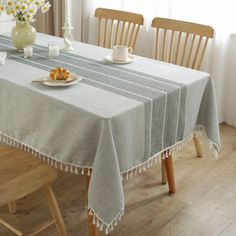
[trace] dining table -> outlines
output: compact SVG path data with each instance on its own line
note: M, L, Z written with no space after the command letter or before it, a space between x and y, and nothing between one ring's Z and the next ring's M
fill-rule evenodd
M53 58L48 57L48 44L53 42L63 48L63 38L37 33L36 41L33 47L33 57L27 58L14 48L10 34L0 35L0 51L8 53L4 65L0 66L0 141L31 153L34 157L39 158L55 168L77 174L87 175L89 179L88 184L88 214L95 230L91 235L98 235L98 229L109 233L119 221L125 210L123 184L123 178L127 179L149 169L155 164L160 164L160 158L168 159L168 156L182 148L197 133L204 134L214 157L218 157L220 146L220 138L217 108L214 84L210 74L203 72L131 54L127 63L122 64L111 61L112 49L104 48L89 44L73 41L73 51L60 51L60 56ZM67 68L77 79L74 84L61 83L59 87L41 80L48 80L51 69L60 67Z

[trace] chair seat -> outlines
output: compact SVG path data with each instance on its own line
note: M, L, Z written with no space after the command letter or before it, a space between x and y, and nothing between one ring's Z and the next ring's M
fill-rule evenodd
M34 192L39 190L43 187L52 184L56 180L57 176L57 171L49 166L38 159L33 157L30 154L23 151L19 151L18 149L12 148L10 152L8 148L8 154L0 155L0 206L4 205L12 201L14 201L24 197Z

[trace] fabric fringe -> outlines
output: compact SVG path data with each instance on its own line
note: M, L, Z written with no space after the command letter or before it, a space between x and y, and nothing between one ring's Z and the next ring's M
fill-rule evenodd
M214 142L208 138L207 137L207 141L209 145L210 149L210 150L212 154L215 158L216 159L218 159L219 158L220 146L219 146ZM198 125L200 126L196 126L194 131L194 135L197 137L203 135L201 134L206 134L205 129L205 128L206 127L202 126Z
M149 169L155 164L159 163L162 159L166 159L171 154L181 150L184 147L191 141L192 141L193 137L196 136L198 137L204 134L205 134L205 130L204 126L196 126L194 132L182 141L179 142L154 155L150 158L144 162L126 171L122 172L121 173L121 179L123 180L127 180L131 177L137 175L137 173L143 173L141 172L146 171ZM218 159L220 148L216 143L209 139L207 139L210 149L211 152L215 159Z
M90 176L91 174L92 167L85 167L74 165L70 163L67 163L56 160L52 157L44 154L35 149L34 148L4 134L0 132L0 142L4 143L6 144L28 152L57 169L64 171L69 172L76 174L86 175ZM193 136L199 136L206 132L204 126L197 126L194 131L192 135L190 135L182 141L179 142L154 155L150 158L144 162L126 171L120 173L122 182L125 178L127 180L132 177L149 169L154 165L159 163L162 159L166 159L171 154L182 149L187 144L192 140ZM88 207L89 211L89 215L93 215L93 222L101 232L104 228L106 234L113 230L113 227L117 225L117 223L121 218L124 213L124 208L121 211L110 224L107 224L102 221L95 212L89 205ZM218 155L220 148L217 144L212 141L213 140L208 139L209 144L211 152L216 159L218 159Z
M53 167L62 171L69 172L76 174L86 175L90 176L92 167L85 167L74 165L70 163L67 163L56 160L52 157L44 154L35 149L34 148L6 135L2 133L0 133L0 144L1 142L3 143L14 147L22 150L26 152L30 153L34 156L45 162Z
M104 223L98 216L89 204L88 208L89 212L88 214L91 216L93 216L93 221L92 221L94 225L96 225L97 228L101 231L105 230L105 234L107 234L112 231L113 231L115 225L116 227L118 223L119 220L120 222L122 215L123 217L124 211L124 209L123 208L120 212L113 220L110 224Z

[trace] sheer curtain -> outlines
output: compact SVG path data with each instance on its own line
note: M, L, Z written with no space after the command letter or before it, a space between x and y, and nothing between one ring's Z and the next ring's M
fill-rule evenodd
M210 25L215 29L215 38L211 45L211 48L207 55L207 58L204 69L211 74L214 81L217 94L219 112L220 120L228 123L228 124L236 126L236 107L232 104L236 99L236 81L235 79L236 73L235 66L230 62L236 59L234 58L235 52L235 45L236 41L232 33L236 31L236 26L235 4L235 0L216 1L212 0L200 0L196 1L178 0L172 0L170 6L170 17L178 19L187 20Z
M151 56L153 51L149 43L142 43L147 40L149 42L152 37L152 32L150 28L151 21L154 16L158 16L169 17L169 10L170 0L128 0L130 1L124 0L112 0L114 1L106 0L84 0L84 15L86 15L86 25L85 29L87 29L83 34L83 41L91 43L96 44L97 40L97 20L93 17L95 9L98 7L112 8L115 9L128 11L143 14L145 18L144 26L140 32L138 38L136 46L135 53L144 56Z
M236 108L235 104L236 98L236 69L235 65L236 53L236 35L232 34L236 31L236 17L234 5L235 0L216 1L214 0L196 0L194 1L184 0L113 0L83 0L83 14L81 19L82 23L82 41L96 44L97 36L97 20L93 17L95 8L101 7L117 9L140 13L144 15L145 20L145 24L140 33L136 46L136 53L143 56L152 57L153 53L153 31L150 26L153 16L165 17L182 20L211 25L216 31L215 39L211 43L209 47L203 69L211 74L214 81L216 90L219 114L219 118L221 122L225 121L229 124L236 126Z

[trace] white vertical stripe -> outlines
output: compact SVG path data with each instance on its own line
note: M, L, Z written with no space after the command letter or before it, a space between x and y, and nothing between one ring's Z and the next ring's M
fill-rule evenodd
M175 142L177 142L178 131L179 125L179 114L180 110L181 96L181 89L179 89L179 96L178 105L177 114L176 127L176 131Z
M162 151L164 148L164 138L165 130L166 118L167 104L168 97L166 93L165 99L166 97L165 102L164 115L163 120L164 120L163 124L162 135Z

